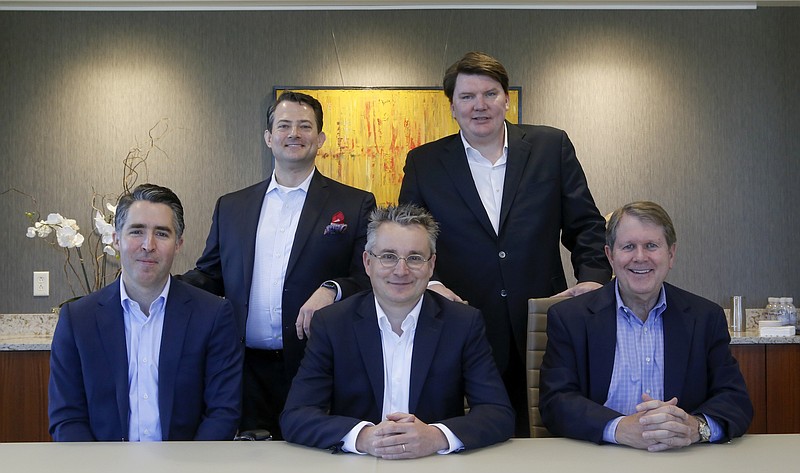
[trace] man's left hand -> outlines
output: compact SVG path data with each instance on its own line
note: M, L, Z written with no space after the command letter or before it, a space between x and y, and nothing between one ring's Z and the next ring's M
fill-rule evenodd
M302 340L305 334L307 338L310 334L310 323L315 311L332 304L335 300L336 294L332 290L322 287L316 290L300 309L295 326L298 339Z
M598 289L603 286L597 282L587 281L585 282L577 283L576 285L564 291L553 296L554 297L572 297L576 296Z

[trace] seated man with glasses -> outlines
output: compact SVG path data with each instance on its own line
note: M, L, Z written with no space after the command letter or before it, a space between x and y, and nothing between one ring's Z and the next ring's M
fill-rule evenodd
M318 311L312 321L310 337L300 369L292 384L280 424L284 437L289 442L392 459L413 458L487 446L508 439L513 433L514 413L491 354L482 317L477 309L452 301L425 289L434 269L438 225L427 211L412 205L376 209L370 217L363 262L373 288ZM464 397L471 407L465 416Z

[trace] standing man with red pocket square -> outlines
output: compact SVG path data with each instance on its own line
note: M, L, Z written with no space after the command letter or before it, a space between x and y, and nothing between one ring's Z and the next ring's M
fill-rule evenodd
M274 439L282 439L278 422L290 385L302 358L311 319L315 311L368 287L369 283L361 259L366 240L368 217L377 204L372 193L350 187L324 176L315 169L315 158L325 139L322 107L318 100L306 94L288 91L282 94L268 110L264 139L274 158L274 170L270 179L222 197L217 201L206 247L195 268L182 276L183 280L232 301L245 354L243 384L243 412L240 430L267 429Z

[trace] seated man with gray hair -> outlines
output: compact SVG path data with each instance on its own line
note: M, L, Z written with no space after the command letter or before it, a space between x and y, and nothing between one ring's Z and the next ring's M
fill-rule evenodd
M492 357L480 311L464 304L453 302L426 288L434 268L438 225L427 211L412 205L376 209L370 217L363 260L373 288L317 312L311 323L311 333L304 358L290 390L285 409L281 416L281 427L286 440L305 445L396 459L412 458L481 447L504 441L513 434L514 413ZM467 415L464 410L465 395L471 409Z

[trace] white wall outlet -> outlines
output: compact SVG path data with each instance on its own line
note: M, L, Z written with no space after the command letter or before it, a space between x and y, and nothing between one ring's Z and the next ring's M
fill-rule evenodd
M49 271L33 271L33 296L39 297L44 296L49 296Z

